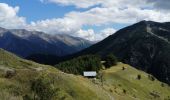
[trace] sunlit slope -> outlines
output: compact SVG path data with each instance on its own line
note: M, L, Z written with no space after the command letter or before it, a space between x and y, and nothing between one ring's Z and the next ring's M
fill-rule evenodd
M103 87L108 91L113 94L116 100L154 100L169 100L170 98L170 88L167 84L163 83L162 83L150 75L142 71L140 71L126 64L120 63L116 66L112 67L109 69L101 71L101 72L103 76Z
M99 74L96 80L92 79L85 78L81 76L78 76L71 74L64 73L51 66L43 65L35 63L30 61L24 60L10 53L0 49L0 100L33 100L39 96L46 98L49 96L52 98L43 100L170 100L170 87L166 84L159 82L158 80L151 76L128 65L120 63L116 66L111 67L110 69L102 70ZM34 82L38 83L38 85L33 85ZM37 89L40 90L37 94Z
M59 100L106 100L110 100L114 98L100 86L95 84L91 81L80 76L70 75L71 74L66 74L50 66L41 65L36 63L24 60L14 55L3 50L0 50L0 96L0 100L21 100L24 98L33 98L36 93L31 89L32 81L36 80L41 78L43 82L48 82L47 86L48 85L49 85L56 89L55 94L55 96L50 99Z

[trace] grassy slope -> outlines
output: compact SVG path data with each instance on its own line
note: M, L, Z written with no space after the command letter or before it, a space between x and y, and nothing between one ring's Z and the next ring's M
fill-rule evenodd
M105 100L103 99L109 100L112 98L108 92L101 88L101 86L96 85L91 81L80 76L71 75L69 74L63 73L55 68L54 68L50 66L42 65L29 61L21 59L18 57L5 51L0 49L0 100L22 100L22 97L26 95L33 95L32 91L30 89L31 81L36 78L39 77L44 77L44 80L51 80L55 81L53 83L54 87L58 88L60 90L58 91L57 92L58 96L54 99L61 99L66 98L63 100L95 100ZM13 71L17 73L10 78L5 78L6 72L7 71Z
M104 88L112 93L117 100L154 100L163 100L165 99L170 100L170 87L166 84L162 83L156 79L153 81L148 78L148 74L142 71L140 71L126 64L120 63L116 66L112 67L109 69L103 71L100 73L103 73L104 84ZM161 96L156 98L150 94L155 94ZM137 78L138 75L141 75L141 79L139 81ZM122 67L124 67L127 69L123 70L122 71ZM123 93L123 90L127 91L125 92L127 93ZM165 86L162 86L163 85Z
M30 82L34 79L38 77L43 77L44 80L52 80L53 82L53 86L60 89L56 92L58 96L54 99L75 100L112 100L114 96L114 100L149 100L151 99L156 100L163 100L168 97L168 94L170 97L170 87L169 87L165 84L164 88L161 86L161 82L157 81L158 80L153 81L149 80L147 74L141 71L139 71L127 65L120 63L118 65L106 70L101 71L101 73L103 73L104 84L102 87L100 80L101 79L94 80L90 80L81 76L76 76L71 74L67 74L60 71L50 66L42 65L35 63L30 61L24 60L0 49L0 100L22 100L22 97L26 95L33 95L33 93L30 89ZM5 78L6 72L8 71L13 71L16 73L10 78ZM155 99L150 94L150 92L154 92L153 91L159 92L156 94L160 95L160 98ZM137 80L136 78L139 73L142 77L141 80ZM127 69L123 70L122 70L123 65ZM126 93L123 93L123 89L126 90Z

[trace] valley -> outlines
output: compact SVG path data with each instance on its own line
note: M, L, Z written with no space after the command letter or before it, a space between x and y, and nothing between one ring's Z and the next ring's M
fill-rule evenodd
M0 40L0 45L2 49L0 49L0 98L3 100L170 100L169 72L170 50L169 39L170 39L169 23L160 23L148 21L143 21L120 30L107 38L93 45L91 44L86 45L81 39L72 40L76 42L66 41L74 37L58 35L52 38L46 34L37 32L36 33L24 30L11 30L7 31L1 27L0 31L1 35ZM70 44L75 43L76 46L63 48L63 50L69 50L70 53L67 53L63 55L56 55L56 51L54 50L62 50L61 45L59 44L54 44L60 48L48 47L48 44L58 43L59 41L54 39L61 39L60 42ZM98 74L92 78L83 76L84 71L94 71ZM35 48L33 47L42 46L36 43L46 43L46 47L42 44L43 48ZM76 49L73 53L71 48ZM28 46L32 48L27 50L26 50ZM49 51L47 49L55 51L55 52ZM14 48L19 46L22 48ZM81 48L80 45L85 47Z

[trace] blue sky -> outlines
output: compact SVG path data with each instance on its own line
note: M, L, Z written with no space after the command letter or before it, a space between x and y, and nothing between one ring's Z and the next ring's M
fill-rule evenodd
M91 8L93 8L98 6L98 5L90 7L90 8L76 8L76 7L71 5L67 6L63 6L59 4L56 4L47 2L43 3L39 0L1 0L2 3L6 3L11 6L16 7L14 6L19 6L20 8L20 10L18 14L20 16L22 16L27 18L27 22L29 23L33 21L43 20L48 19L56 18L60 18L64 17L65 14L70 12L73 11L79 11L81 12L86 11ZM83 29L87 29L91 28L95 30L94 31L98 32L103 29L109 27L113 27L118 30L126 26L127 26L127 24L123 24L115 23L117 24L112 24L100 26L94 26L89 25L83 26Z
M23 16L26 17L28 22L34 21L47 19L59 17L63 17L65 14L66 13L67 13L71 11L76 10L74 6L70 6L66 7L57 5L52 3L41 3L40 0L0 0L2 4L3 3L6 3L13 7L18 6L20 7L20 10L18 14L19 16Z
M23 28L30 30L42 31L49 34L68 34L74 36L81 37L93 41L97 40L101 40L114 33L118 30L127 26L133 24L142 20L148 20L164 22L166 21L170 21L170 14L169 10L170 6L170 1L166 0L163 2L160 0L155 1L153 0L97 0L0 0L0 27L9 28L9 29L14 28L18 29Z

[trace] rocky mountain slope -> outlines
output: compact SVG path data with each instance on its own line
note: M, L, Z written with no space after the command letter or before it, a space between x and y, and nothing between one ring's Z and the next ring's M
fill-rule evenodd
M170 84L170 23L161 23L149 21L142 21L138 23L125 28L120 30L119 31L100 42L78 53L72 56L74 56L88 54L98 54L102 56L106 56L107 54L112 53L116 55L119 59L121 61L125 63L127 63L135 67L144 71L152 74L160 80Z
M58 56L62 56L74 53L88 47L93 44L93 42L76 37L74 37L67 35L63 35L57 34L59 35L54 35L46 34L42 32L33 31L29 31L22 29L15 29L7 30L9 29L0 28L0 48L2 48L6 50L14 53L22 57L26 57L31 55L34 54L49 54Z

